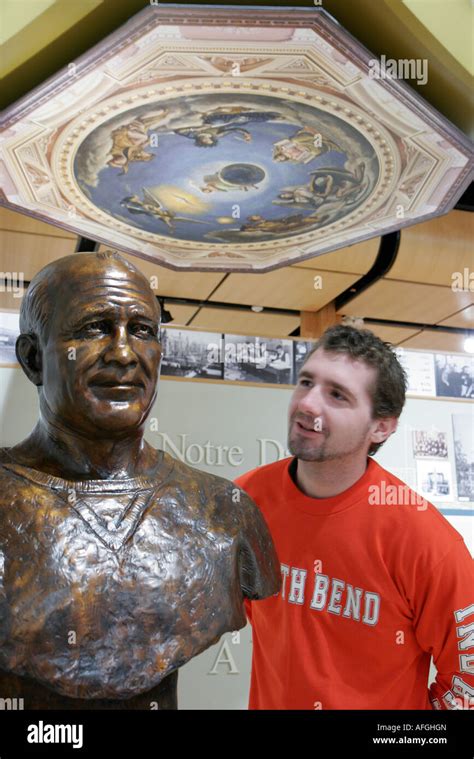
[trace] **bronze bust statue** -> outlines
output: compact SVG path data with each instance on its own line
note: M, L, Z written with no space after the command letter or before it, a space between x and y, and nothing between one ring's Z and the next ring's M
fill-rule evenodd
M176 708L177 668L216 642L223 633L242 628L246 623L243 598L261 599L278 592L280 584L279 564L265 522L252 500L227 480L194 469L153 448L143 438L145 422L155 400L161 355L158 302L143 274L119 254L109 251L102 253L81 253L57 260L40 271L31 282L21 306L17 356L25 374L39 389L39 421L30 435L16 446L0 449L0 693L3 698L24 698L25 709L125 709Z

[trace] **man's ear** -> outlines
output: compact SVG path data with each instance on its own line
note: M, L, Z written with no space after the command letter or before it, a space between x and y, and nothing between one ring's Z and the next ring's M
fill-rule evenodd
M398 418L394 417L385 417L374 420L374 427L371 434L371 442L378 444L382 443L388 439L389 436L395 432L398 426Z
M39 386L43 384L42 377L42 358L40 345L37 336L32 334L20 334L16 341L15 350L17 358L24 372L28 378L34 385Z

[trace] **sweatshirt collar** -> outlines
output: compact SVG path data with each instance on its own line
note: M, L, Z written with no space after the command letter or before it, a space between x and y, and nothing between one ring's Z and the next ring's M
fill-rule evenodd
M313 498L303 493L293 481L289 470L294 468L296 459L294 457L286 461L283 472L283 491L286 499L296 510L301 511L316 517L325 516L347 510L360 501L367 500L369 493L368 486L378 480L378 465L372 458L368 457L366 470L363 474L354 484L344 491L334 496L326 498Z

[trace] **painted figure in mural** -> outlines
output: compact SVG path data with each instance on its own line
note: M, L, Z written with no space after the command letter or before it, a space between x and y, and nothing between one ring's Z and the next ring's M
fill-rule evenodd
M253 109L243 106L221 106L209 112L202 117L203 123L213 125L234 124L245 124L281 120L283 117L276 111L262 111Z
M360 161L352 172L346 169L322 168L312 172L310 182L304 185L283 188L278 195L278 197L273 203L283 205L310 206L318 208L329 202L343 201L340 206L358 201L369 185L364 180L365 164Z
M151 144L151 140L150 131L160 125L165 117L168 113L167 109L163 109L158 113L148 117L141 116L111 131L112 146L110 152L111 158L107 161L107 165L116 168L122 168L121 174L128 173L130 163L138 161L149 161L154 158L154 154L147 152L143 149Z
M247 130L230 125L226 126L220 126L214 127L205 125L200 127L187 127L175 129L174 134L194 140L194 144L199 147L213 147L219 144L219 139L229 135L233 135L239 137L246 142L251 142L251 135Z
M356 166L353 172L343 169L322 168L312 172L312 180L311 184L314 195L324 200L329 199L337 200L343 198L353 200L361 194L367 187L367 183L363 183L365 167L363 162L359 162Z
M316 196L312 190L310 184L283 188L278 194L278 199L271 201L275 204L280 205L309 206L317 208L322 205L324 201L320 198Z
M268 111L259 111L241 106L222 106L211 111L206 114L200 114L202 125L194 127L184 127L173 130L175 133L193 140L197 146L206 147L212 147L217 145L219 139L230 134L239 135L245 142L249 142L253 139L249 131L241 127L242 124L259 123L278 120L283 118L278 112Z
M241 232L254 231L259 231L267 233L282 234L293 231L303 230L307 227L314 227L325 222L329 216L321 214L312 214L305 216L301 213L276 219L266 219L259 215L252 215L248 217L247 221L241 228Z
M277 162L290 162L306 164L323 154L332 151L343 153L342 148L333 141L320 134L316 128L305 126L297 131L293 136L277 142L273 144L273 160Z
M244 598L258 600L279 592L280 568L266 525L253 501L229 481L190 467L144 441L145 425L156 397L161 351L159 335L160 308L145 276L122 256L108 252L75 254L52 262L34 277L22 301L16 352L23 371L39 391L39 421L29 436L17 445L0 449L0 693L3 698L23 697L25 709L176 709L177 668L216 642L223 633L245 627Z
M124 207L132 214L145 214L164 222L172 234L175 232L175 223L179 221L201 224L210 224L207 222L187 217L177 216L176 213L166 209L162 203L146 188L142 188L143 194L145 199L141 200L137 195L126 196L119 204Z
M136 194L125 197L119 204L124 207L132 214L145 214L153 217L165 223L171 232L176 231L173 223L176 219L175 214L164 208L162 204L156 199L151 199L141 200Z

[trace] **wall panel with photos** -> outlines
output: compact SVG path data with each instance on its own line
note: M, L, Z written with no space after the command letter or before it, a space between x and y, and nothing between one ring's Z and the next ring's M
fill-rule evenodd
M197 331L189 328L164 327L162 331L163 355L161 376L217 381L246 382L286 386L295 384L299 370L315 341L295 338L281 338ZM447 397L474 400L474 356L463 354L436 353L397 348L396 352L407 373L409 382L408 395L426 397Z

